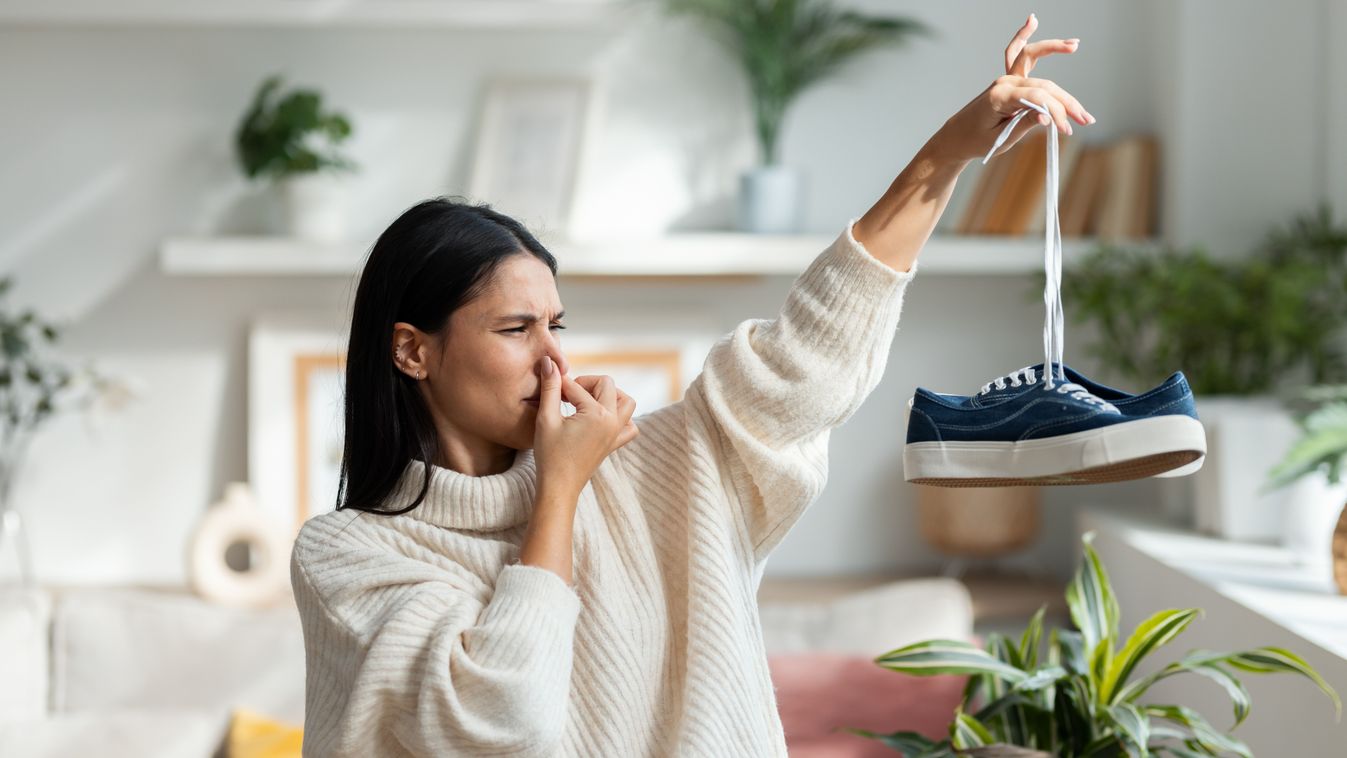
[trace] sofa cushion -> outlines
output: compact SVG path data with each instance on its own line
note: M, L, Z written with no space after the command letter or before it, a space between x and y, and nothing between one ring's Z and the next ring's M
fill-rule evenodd
M863 655L872 658L903 645L934 638L969 639L973 633L973 610L971 596L966 586L955 578L932 577L901 580L846 594L827 602L781 602L763 603L759 610L767 653L812 652L824 651Z
M938 740L947 736L947 728L960 701L967 677L951 676L916 677L882 668L870 656L823 652L769 655L768 662L776 692L777 703L791 758L894 758L898 753L881 742L842 731L840 727L855 727L881 733L912 730Z
M0 591L0 657L0 721L45 717L48 707L50 598L45 591L7 588Z
M243 610L213 605L189 594L130 589L79 590L62 593L55 601L52 626L53 686L53 712L66 713L113 708L211 708L223 720L233 708L248 708L302 724L305 676L303 637L296 609L291 602L268 610Z
M101 758L206 758L222 754L228 715L211 710L169 708L165 709L114 709L105 711L61 714L43 718L0 723L0 755L30 758L68 758L72 756L97 756Z

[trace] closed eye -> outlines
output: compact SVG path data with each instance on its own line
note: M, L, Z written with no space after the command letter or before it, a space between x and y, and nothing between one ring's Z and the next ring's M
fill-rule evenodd
M515 328L506 330L504 331L511 332L517 332L521 333L526 331L527 327L522 326ZM558 324L554 324L549 327L552 329L556 329L563 330L567 328L566 326Z

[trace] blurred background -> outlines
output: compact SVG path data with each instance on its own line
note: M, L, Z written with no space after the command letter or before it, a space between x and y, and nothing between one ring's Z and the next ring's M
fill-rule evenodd
M846 0L824 3L813 27L726 22L724 3L622 0L0 0L0 263L4 276L4 447L0 454L0 577L17 591L0 611L14 654L1 664L0 752L22 754L245 755L249 732L288 735L302 722L303 648L288 591L288 542L303 519L332 508L340 450L340 365L357 273L375 237L407 206L440 194L486 202L525 221L558 257L576 373L610 373L649 410L679 398L713 342L744 319L774 317L796 275L882 192L941 124L1003 73L1005 44L1032 10L1041 22L1034 39L1080 37L1079 52L1044 59L1031 75L1057 81L1099 120L1062 139L1061 197L1066 249L1067 362L1088 375L1137 393L1182 369L1193 384L1211 448L1202 471L1188 477L1085 487L937 491L904 482L901 455L913 388L963 394L1042 357L1043 129L997 160L970 165L919 264L882 382L859 413L832 434L829 485L769 561L762 589L764 631L785 694L787 657L829 652L866 658L925 637L1016 634L1041 606L1052 623L1070 623L1063 595L1092 528L1123 606L1124 631L1161 607L1205 607L1187 645L1228 649L1278 643L1301 653L1341 690L1347 684L1345 491L1334 478L1347 442L1342 328L1347 318L1347 157L1347 11L1343 0L933 3ZM1309 682L1261 681L1243 738L1273 754L1334 755L1345 735ZM781 704L793 750L893 750L860 738L838 749L787 712L820 708L819 684L792 680ZM905 717L891 688L905 675L880 671L873 728L890 730ZM1224 725L1228 703L1210 682L1173 692ZM949 708L908 725L939 734ZM769 81L772 61L795 73L793 85Z

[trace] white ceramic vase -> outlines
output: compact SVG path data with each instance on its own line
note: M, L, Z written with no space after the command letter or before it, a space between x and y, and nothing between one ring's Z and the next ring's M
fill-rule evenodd
M1209 396L1197 398L1197 411L1206 431L1208 450L1202 468L1191 476L1195 526L1198 530L1229 540L1265 542L1279 542L1283 537L1285 491L1263 492L1269 472L1285 455L1300 433L1291 415L1273 396Z
M1334 533L1339 517L1347 503L1347 481L1332 486L1324 474L1317 472L1301 477L1280 491L1285 499L1281 509L1283 520L1282 544L1305 566L1311 569L1328 584L1332 583L1333 571L1332 545Z
M346 221L348 209L349 179L345 176L330 170L289 175L280 180L285 212L285 221L289 235L305 240L316 242L338 242L345 238L347 231Z
M779 164L759 166L743 173L740 178L739 213L739 229L744 232L768 234L789 234L798 230L802 181L799 171Z

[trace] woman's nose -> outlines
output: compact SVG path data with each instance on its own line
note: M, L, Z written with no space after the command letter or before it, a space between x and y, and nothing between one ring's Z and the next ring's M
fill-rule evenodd
M570 368L564 353L562 350L558 339L554 337L549 342L546 353L553 361L560 370L561 375L569 374Z

